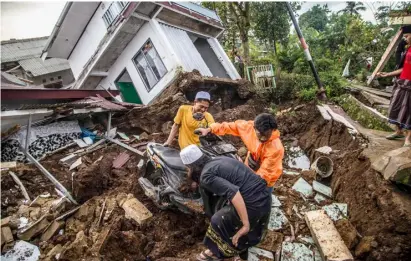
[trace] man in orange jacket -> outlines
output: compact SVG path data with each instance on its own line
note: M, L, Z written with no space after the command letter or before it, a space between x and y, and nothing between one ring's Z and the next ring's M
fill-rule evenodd
M248 150L247 158L245 163L267 182L267 187L273 187L275 183L282 174L282 161L284 154L284 148L279 137L281 136L277 128L277 122L272 114L262 113L256 117L254 121L238 120L234 122L212 123L209 128L202 128L198 129L202 135L206 135L211 132L217 135L223 135L228 134L240 137Z

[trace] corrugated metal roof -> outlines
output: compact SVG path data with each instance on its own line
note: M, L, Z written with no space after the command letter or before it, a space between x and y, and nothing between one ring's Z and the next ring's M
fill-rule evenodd
M38 38L35 38L16 40L1 41L1 63L10 62L15 62L26 59L29 59L41 56L42 51L46 44L48 37L42 37Z
M30 59L19 61L19 63L25 71L31 73L34 77L47 74L62 71L71 69L70 68L70 66L67 60L58 58L54 58L48 59L44 61L40 58L34 58Z

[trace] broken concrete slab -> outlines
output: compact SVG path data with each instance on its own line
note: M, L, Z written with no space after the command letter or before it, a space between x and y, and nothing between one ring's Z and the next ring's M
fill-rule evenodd
M17 236L19 239L28 241L39 234L50 225L50 221L47 220L46 216L44 216L27 228L22 231L18 232Z
M266 230L266 234L264 238L261 243L257 245L257 247L271 252L275 252L280 248L284 238L284 236L282 233L276 232L270 230Z
M70 171L76 168L82 164L82 159L80 158L78 158L75 162L70 165L69 171Z
M306 181L302 178L299 178L295 184L293 185L292 189L300 193L304 196L306 197L310 197L313 193L313 189L311 185Z
M387 152L376 160L372 162L372 163L371 167L375 170L381 173L383 173L389 162L392 157L402 157L411 158L411 148L407 147L400 147L402 148L395 149Z
M59 161L61 164L69 166L74 163L77 159L78 158L77 155L73 154L69 154L69 155L59 160Z
M52 222L42 235L41 237L41 241L47 241L50 239L64 226L65 222L63 221L56 221L56 220Z
M84 148L88 146L89 146L89 145L85 143L82 139L77 139L73 141L81 148Z
M319 182L314 180L313 183L313 189L318 192L330 198L332 198L332 191L331 187L329 187Z
M134 220L139 224L141 224L152 217L152 213L139 201L131 194L130 194L126 197L129 198L124 201L120 206L124 209L126 218L129 218Z
M272 207L268 227L269 230L277 230L281 229L284 225L288 223L288 220L285 215L283 211L278 207Z
M336 221L348 217L348 205L344 203L334 203L323 207L322 208L333 221Z
M1 260L4 261L15 261L19 260L30 261L35 261L39 260L40 255L40 251L38 247L34 245L24 241L18 241L13 247L12 249L8 250L5 254L1 256Z
M10 243L14 241L14 238L11 230L10 227L6 226L2 227L1 226L1 230L2 238L3 238L5 243Z
M8 226L9 226L9 225L11 218L12 217L8 217L1 219L0 224L1 222L1 227Z
M281 252L281 260L284 261L313 261L314 259L313 252L305 245L300 243L284 242L283 241Z
M260 256L265 257L272 260L274 259L274 256L272 252L268 251L255 247L252 247L248 249L248 255L250 255L250 254L258 258L259 255ZM256 259L258 260L260 259Z
M348 128L351 129L352 133L357 134L358 132L358 130L347 120L341 115L340 115L333 111L331 107L328 105L323 105L324 109L325 108L332 118L334 120L343 124Z
M317 107L319 111L324 119L324 120L328 121L332 119L330 115L324 107L320 105L317 105Z
M316 243L319 248L321 255L324 260L337 261L350 261L354 260L352 255L338 232L332 221L325 212L324 210L318 210L305 213L306 222Z
M280 207L282 205L280 201L276 195L272 194L272 207Z

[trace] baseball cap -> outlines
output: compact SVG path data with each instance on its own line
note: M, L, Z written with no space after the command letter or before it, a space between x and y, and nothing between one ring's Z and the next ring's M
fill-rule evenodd
M204 91L201 91L197 93L195 97L195 100L202 99L206 100L211 101L211 98L209 93Z
M203 152L201 151L197 145L196 145L193 144L186 147L180 152L180 156L183 163L183 164L188 165L193 163L199 159L203 156Z

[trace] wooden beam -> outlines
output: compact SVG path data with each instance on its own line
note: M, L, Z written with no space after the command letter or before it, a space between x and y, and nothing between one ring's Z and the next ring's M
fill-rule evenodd
M367 85L371 85L370 84L374 79L375 78L377 73L383 70L384 67L393 53L395 49L398 45L401 39L402 35L402 29L400 29L397 33L392 39L389 45L385 51L382 57L374 71L371 76L367 82Z

